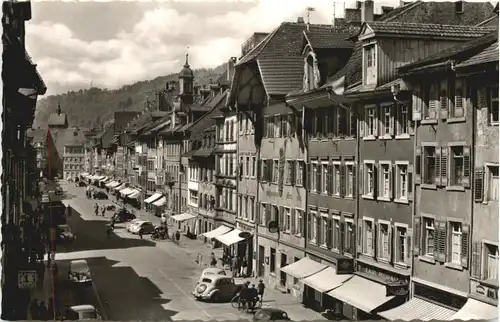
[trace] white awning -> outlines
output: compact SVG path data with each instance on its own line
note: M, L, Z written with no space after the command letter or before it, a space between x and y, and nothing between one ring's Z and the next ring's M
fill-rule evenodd
M154 193L153 195L143 201L146 203L151 203L155 201L161 197L163 195L160 193Z
M212 239L227 233L233 229L226 226L222 225L213 230L202 234L202 236L203 236L209 239Z
M319 272L327 267L327 265L317 262L307 257L305 257L297 261L286 266L281 268L281 271L294 277L300 279L310 276Z
M425 321L434 320L449 320L453 315L457 313L456 311L422 299L415 297L409 301L397 307L387 311L379 312L378 315L390 321L400 320L404 321L419 320Z
M118 191L120 191L125 188L125 184L121 183L123 184L120 184L112 188Z
M327 292L336 288L342 285L342 284L353 276L352 274L337 274L336 270L331 267L327 267L327 268L316 273L302 280L303 283L311 287L321 293Z
M134 192L132 194L128 195L128 198L135 199L139 197L141 193L140 191L136 190L134 190Z
M184 213L176 215L175 215L171 217L174 221L181 222L195 218L196 218L196 216L188 213Z
M111 188L113 188L119 185L120 183L116 181L113 181L111 182L107 184L106 183L106 187Z
M327 293L330 296L357 308L365 312L369 313L383 304L394 298L394 296L386 296L386 286L358 276L354 276L349 280L347 281L339 287Z
M163 206L166 202L166 200L167 202L166 197L163 197L153 203L153 205L158 206L158 207Z
M93 180L101 180L105 177L104 176L100 176L98 175L99 176L95 176L94 175Z
M465 305L456 313L449 319L454 320L488 320L497 319L499 315L498 313L498 309L496 306L489 304L473 299L468 299Z
M88 173L86 172L84 172L79 175L83 177L84 177L88 175Z
M109 178L106 176L101 179L99 180L102 182L104 182L108 180Z
M214 238L216 239L222 243L227 246L229 246L239 242L240 241L245 239L239 236L239 234L243 231L236 229L233 230L220 236Z
M127 196L127 195L132 193L133 191L133 189L131 188L126 187L126 188L120 190L120 194L123 196Z

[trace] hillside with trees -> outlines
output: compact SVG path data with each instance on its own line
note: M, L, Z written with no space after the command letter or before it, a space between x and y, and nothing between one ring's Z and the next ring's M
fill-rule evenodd
M88 128L99 127L112 116L115 111L140 111L144 109L146 100L153 100L155 96L155 92L165 88L167 82L175 80L178 80L178 74L170 74L170 75L158 77L152 80L140 81L130 85L125 85L118 89L112 90L97 88L81 89L77 91L70 91L64 94L54 95L38 100L33 128L39 127L43 128L47 127L49 115L56 112L58 103L60 103L63 112L67 114L70 126L75 126ZM223 74L226 69L226 63L213 69L194 69L195 80L195 84L205 85L210 83L210 79L216 81L219 76Z

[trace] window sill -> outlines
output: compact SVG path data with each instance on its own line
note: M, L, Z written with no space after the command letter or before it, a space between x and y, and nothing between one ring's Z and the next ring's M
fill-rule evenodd
M421 261L426 262L431 264L435 264L436 262L436 260L432 257L425 255L421 256L418 256L418 259Z
M429 184L423 183L421 184L421 188L426 189L433 190L437 190L437 186L433 184Z
M362 198L365 199L374 200L375 198L371 195L362 195Z
M301 184L297 184L296 182L295 187L303 188L303 185Z
M377 262L390 265L390 260L386 258L377 258Z
M499 122L489 122L489 124L487 125L492 126L499 126Z
M395 268L406 269L410 268L410 265L405 263L396 262L395 264L394 262L394 266Z
M378 201L391 202L391 199L388 197L382 197L381 196L377 197L377 199Z
M401 135L397 135L396 134L395 139L400 140L406 140L411 138L410 134L399 134Z
M447 123L459 123L466 122L466 118L465 116L463 117L459 117L449 118L447 119Z
M407 199L395 199L394 202L396 203L405 204L409 204L409 200Z
M300 233L296 233L293 235L299 238L303 237L302 236Z
M386 135L388 134L381 136L379 136L380 141L381 140L391 140L394 138L390 135Z
M316 240L309 240L309 244L316 246L317 246L317 244Z
M424 125L434 125L438 124L438 120L436 119L423 119L425 120L421 120L421 124Z
M341 196L338 194L335 194L331 195L332 198L341 199Z
M446 191L455 191L464 192L465 190L466 189L462 186L448 186L444 189L446 189Z
M322 244L318 246L323 249L328 250L328 248L327 244Z
M456 270L461 271L463 271L463 268L460 264L448 262L448 263L443 264L445 265L445 267Z
M354 199L352 195L347 195L349 196L344 196L344 199L351 200L353 200Z
M363 137L363 140L366 141L372 141L376 140L376 137L374 136L366 136L368 137Z

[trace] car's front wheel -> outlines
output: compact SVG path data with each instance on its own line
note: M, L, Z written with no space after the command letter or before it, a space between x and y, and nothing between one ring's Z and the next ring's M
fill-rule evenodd
M221 299L220 296L219 292L214 292L211 297L211 301L215 303L220 302Z

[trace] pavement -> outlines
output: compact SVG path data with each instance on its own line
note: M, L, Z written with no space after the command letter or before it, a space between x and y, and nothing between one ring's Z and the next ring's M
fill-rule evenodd
M85 188L75 187L74 183L60 183L65 191L65 203L73 208L72 216L68 218L68 222L77 240L69 247L58 247L55 260L59 263L75 259L86 259L92 272L95 297L85 293L78 301L96 302L105 318L111 320L166 320L170 321L185 320L217 320L222 321L239 319L250 320L253 315L238 312L228 303L209 303L197 301L191 296L191 292L202 270L207 264L211 252L215 252L218 258L221 250L213 250L210 245L182 236L179 245L168 241L153 242L148 235L142 239L125 231L125 224L116 224L114 234L108 238L105 226L112 213L107 212L105 217L94 215L93 208L96 202L100 205L112 203L112 200L90 200L85 197ZM292 320L326 320L320 314L304 307L291 296L267 287L263 307L278 307L284 309ZM161 220L152 214L134 209L136 217L159 224ZM256 284L256 279L244 279ZM201 262L196 261L201 258Z

